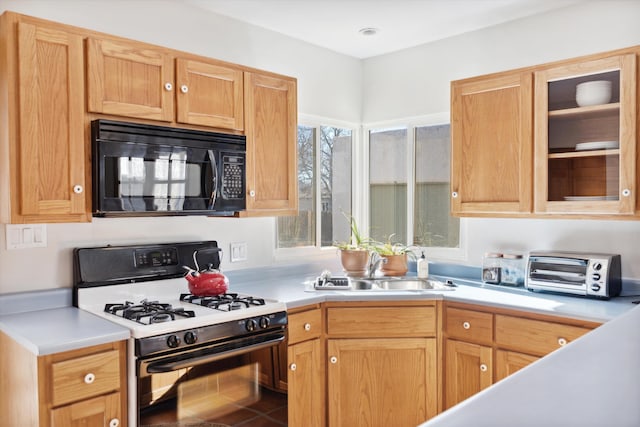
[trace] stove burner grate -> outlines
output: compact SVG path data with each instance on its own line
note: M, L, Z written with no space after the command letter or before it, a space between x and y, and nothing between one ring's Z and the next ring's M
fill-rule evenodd
M166 322L176 320L176 316L183 318L195 317L195 312L190 310L184 310L182 307L174 308L169 304L144 300L137 304L127 301L123 304L106 304L104 311L142 324L150 324Z
M215 296L196 296L192 294L180 294L180 300L222 311L232 311L250 307L253 306L259 306L267 304L263 298L257 298L250 296L241 296L236 293L227 293Z

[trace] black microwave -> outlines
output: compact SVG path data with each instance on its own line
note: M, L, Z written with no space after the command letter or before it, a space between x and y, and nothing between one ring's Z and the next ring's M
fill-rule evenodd
M92 152L93 216L197 215L230 216L246 208L246 136L107 120L94 120L91 127Z

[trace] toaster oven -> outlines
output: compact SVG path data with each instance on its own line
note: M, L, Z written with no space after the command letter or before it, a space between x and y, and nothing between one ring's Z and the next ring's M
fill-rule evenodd
M605 254L574 252L540 251L534 251L529 254L525 284L526 289L534 291L546 291L606 299L620 295L621 289L621 256L616 254Z

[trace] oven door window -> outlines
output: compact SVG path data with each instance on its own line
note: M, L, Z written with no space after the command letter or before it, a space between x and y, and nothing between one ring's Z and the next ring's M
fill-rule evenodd
M198 149L176 146L151 146L116 143L104 145L104 186L103 211L174 211L211 210L214 202L212 196L215 191L217 178L215 156L211 150Z
M248 420L257 415L252 408L259 407L263 394L259 384L259 366L245 355L169 372L149 373L147 369L149 362L140 362L138 384L139 426L160 426L175 422L188 423L205 423L234 424L245 418ZM286 396L282 396L283 404L286 404Z

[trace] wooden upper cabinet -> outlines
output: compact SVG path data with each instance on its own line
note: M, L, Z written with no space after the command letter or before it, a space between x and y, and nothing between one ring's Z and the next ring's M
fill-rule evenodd
M88 108L90 112L171 122L174 120L174 74L173 57L164 51L131 42L121 42L103 39L87 38L87 62Z
M9 69L9 84L19 89L9 88L10 97L9 109L16 112L8 117L19 117L19 125L10 128L10 136L11 202L11 222L27 223L42 222L71 222L88 221L85 194L85 169L86 165L83 120L84 81L83 76L83 52L82 37L48 26L19 22L17 26L17 56L8 63L16 67ZM15 45L8 47L7 52L16 52Z
M636 206L636 61L636 54L627 54L585 61L576 62L541 70L535 73L535 213L610 214L633 214ZM595 81L604 81L609 83L611 95L592 104L577 100L578 85Z
M297 102L296 81L252 72L244 72L245 132L247 139L247 210L244 215L296 215L298 207L297 178Z
M243 70L199 61L177 58L176 62L177 104L177 121L181 123L239 130L244 130L243 85Z
M532 212L532 112L533 105L532 92L533 80L531 72L514 72L453 82L451 87L452 189L451 208L454 215L470 216L492 214L518 214Z

